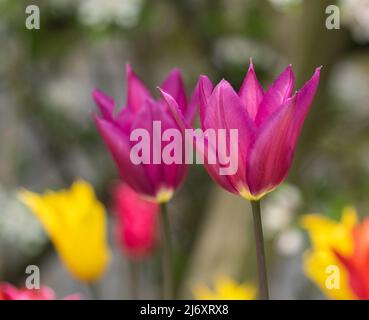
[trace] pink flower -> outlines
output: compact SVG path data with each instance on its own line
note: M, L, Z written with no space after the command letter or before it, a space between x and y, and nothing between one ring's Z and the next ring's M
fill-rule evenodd
M137 142L131 141L130 136L135 129L145 129L149 133L151 142L148 148L152 151L155 138L161 139L161 133L156 132L153 127L154 120L160 122L162 132L171 128L178 128L177 124L163 99L154 100L149 91L136 75L128 64L127 67L127 99L125 107L114 114L115 102L111 97L96 89L93 92L93 96L102 116L95 116L95 122L102 137L109 149L123 179L132 189L141 194L154 199L158 202L167 202L184 179L187 171L187 166L183 161L179 164L166 164L162 162L155 164L155 162L134 164L130 156L131 149ZM194 98L188 104L182 77L180 71L175 69L167 77L162 86L175 100L181 112L190 124L195 116L196 102ZM161 141L161 151L170 141Z
M54 291L50 288L46 286L43 286L39 289L31 289L23 288L19 289L8 283L2 282L4 283L0 283L0 300L56 300L56 296ZM63 300L80 300L81 296L78 294L73 294L68 296Z
M226 151L228 155L231 148L237 147L239 152L233 153L234 159L238 166L234 174L223 175L219 174L221 166L219 161L214 164L206 160L209 150L221 157L225 155L205 136L205 150L200 150L204 155L206 168L211 177L221 186L232 193L239 194L249 200L257 200L278 186L286 177L292 162L296 144L302 128L303 123L315 96L320 76L320 68L316 69L311 79L297 92L293 95L294 83L294 76L291 66L288 66L265 92L260 85L256 77L252 62L250 60L250 67L238 94L224 78L214 89L210 80L205 76L201 76L198 82L200 106L200 117L202 130L213 129L238 129L238 145L231 144ZM174 98L165 88L161 88L162 95L167 102L178 124L182 129L191 127L184 117L178 104Z
M119 245L121 246L128 257L132 259L141 259L151 254L155 246L156 241L157 223L159 210L159 206L157 203L148 201L134 191L127 184L121 184L114 190L114 207L118 222L117 229L117 237Z

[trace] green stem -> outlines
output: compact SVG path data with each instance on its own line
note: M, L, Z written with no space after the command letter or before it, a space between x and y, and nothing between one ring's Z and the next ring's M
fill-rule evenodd
M96 285L97 284L92 283L88 283L86 284L87 290L88 292L91 300L100 300L99 290L98 289Z
M132 301L133 300L138 300L139 298L139 263L134 261L130 261L129 264L130 286L131 296Z
M163 295L164 299L173 299L173 284L172 261L172 249L171 242L170 227L167 206L164 202L161 206L161 210L160 219L161 217L160 226L161 231L162 261L162 268L163 274L162 273L163 280L162 278L163 284Z
M258 276L259 294L259 298L262 300L269 300L269 296L267 276L266 263L264 248L264 241L262 227L261 213L260 200L256 201L251 201L252 211L253 213L254 231L256 249L257 267Z

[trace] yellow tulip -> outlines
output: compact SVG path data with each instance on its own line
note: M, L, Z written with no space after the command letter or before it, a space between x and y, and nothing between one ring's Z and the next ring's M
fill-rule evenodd
M316 283L326 296L333 299L355 299L355 296L350 288L349 284L347 271L335 255L334 250L344 256L350 255L353 250L353 244L352 233L353 229L357 223L358 218L355 209L351 207L345 207L342 213L341 221L337 222L321 215L313 214L304 216L301 221L302 226L307 230L313 247L305 253L303 259L304 271L311 280ZM332 286L326 284L331 273L331 265L335 268L339 277L338 286Z
M193 289L193 293L194 297L198 300L254 300L256 297L256 290L253 286L245 284L239 284L235 282L227 276L221 276L216 278L214 284L214 291L204 285L198 285Z
M105 210L102 204L97 200L92 186L88 183L81 180L74 182L70 189L57 191L47 191L41 195L25 190L20 191L19 196L21 200L34 214L39 220L50 238L62 261L70 273L77 279L83 282L91 282L96 280L101 277L105 270L110 259L110 251L107 242L107 227Z

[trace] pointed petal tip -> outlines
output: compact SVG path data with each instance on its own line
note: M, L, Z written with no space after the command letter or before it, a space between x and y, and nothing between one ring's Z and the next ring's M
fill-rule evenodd
M323 66L320 66L315 69L313 74L307 83L311 83L313 82L318 83L320 79L320 76L321 70Z
M91 94L94 100L96 101L97 98L98 100L98 95L99 95L101 91L97 88L93 88L91 92Z
M167 93L166 91L162 89L158 86L157 88L160 92L168 107L178 126L181 130L184 130L191 127L186 121L178 104L171 94Z
M249 66L248 70L249 72L252 71L254 72L255 70L254 71L254 66L252 57L250 57L249 60Z
M112 98L103 91L98 88L93 88L92 93L91 91L92 96L96 103L102 102L100 101L104 99L113 100Z
M310 79L311 80L318 78L319 81L321 70L323 68L322 64L321 66L315 68L315 69Z
M92 97L102 116L107 118L111 118L114 111L115 104L115 100L111 97L101 90L95 87L92 91Z
M182 76L182 73L180 68L176 67L174 68L170 71L170 75L171 74L178 76Z
M24 202L25 197L31 192L26 189L27 188L22 187L20 188L16 191L17 198L23 202Z
M198 82L200 89L203 89L205 87L206 83L211 83L210 79L205 75L200 75L199 78Z
M207 83L205 82L210 81L208 77L205 75L200 75L198 79L198 84L200 87L204 85L204 83Z
M198 82L199 91L200 93L200 97L210 96L213 90L213 84L209 78L205 75L200 75Z
M136 77L136 74L130 62L126 62L126 75L127 79L128 79L132 77Z
M223 77L219 83L218 83L217 87L219 87L219 89L226 90L230 89L234 90L233 89L232 85L225 79Z
M295 76L292 66L292 64L289 64L287 68L289 72L290 78L291 76L292 85L294 85L295 80Z
M104 94L104 92L100 89L96 87L92 89L92 93L93 95Z
M133 72L131 71L133 70L130 62L126 62L126 69L127 73Z
M159 86L156 86L156 89L159 90L160 93L163 97L164 98L169 95L166 91Z
M177 102L170 93L167 92L163 89L158 86L157 87L157 88L162 96L163 98L167 103L170 108L172 107L172 104L175 104L178 109L179 109L178 103Z
M323 67L323 65L322 65L318 67L317 67L314 72L314 74L319 74L320 75L321 70Z
M130 63L128 62L126 62L125 67L125 73L127 80L130 77L133 71Z
M167 103L167 105L168 103L170 108L171 106L169 102L174 102L176 105L177 103L173 97L172 96L172 95L167 92L163 89L158 86L156 88L158 89L160 93L163 98Z
M172 82L174 78L176 82L177 81L178 81L183 83L182 70L176 67L171 70L170 71L166 79L163 83L162 85L169 79L171 79Z
M283 74L284 72L288 73L289 77L291 77L294 81L294 74L292 66L292 64L288 64L288 65L282 73Z
M135 74L131 65L130 62L126 62L126 77L127 81L134 76L135 76Z

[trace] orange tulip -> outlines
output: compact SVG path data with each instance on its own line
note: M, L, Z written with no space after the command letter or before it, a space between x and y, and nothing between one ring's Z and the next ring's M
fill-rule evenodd
M337 252L336 251L336 255L346 268L348 273L350 286L359 299L363 299L365 300L369 299L369 218L366 218L361 224L356 226L353 231L353 238L354 248L352 253L350 256L346 257Z

